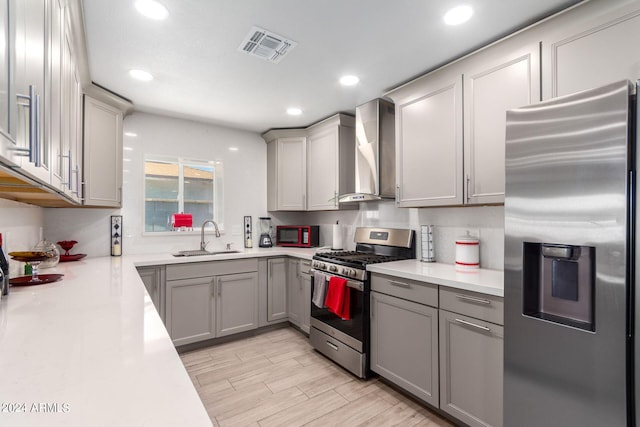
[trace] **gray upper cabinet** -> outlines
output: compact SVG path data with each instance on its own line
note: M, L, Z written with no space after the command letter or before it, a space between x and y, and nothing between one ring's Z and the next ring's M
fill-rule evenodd
M465 67L463 92L464 98L464 158L465 204L503 203L505 186L505 140L506 110L538 102L540 97L539 45L534 43L517 50L509 49L507 53L499 45L470 59Z
M548 99L600 86L623 79L635 80L640 78L639 59L637 52L637 40L640 33L640 8L636 2L621 7L614 4L610 7L607 2L593 2L574 11L566 16L561 16L543 33L542 52L542 64L543 98Z
M270 322L287 319L288 314L287 299L287 258L274 258L267 261L267 321Z
M272 211L295 211L306 210L306 131L302 129L286 129L282 130L272 130L262 135L267 143L267 210Z
M339 114L324 121L307 128L308 133L307 144L307 210L339 210L338 195L353 192L355 184L355 174L353 168L355 161L355 147L354 118L343 114Z
M437 206L461 204L463 199L462 170L463 163L462 82L462 75L446 73L437 73L421 78L390 93L396 105L396 138L397 186L396 205L401 207Z
M17 106L15 113L10 119L15 125L15 146L6 155L11 162L20 167L22 172L47 184L50 184L50 153L49 142L46 137L44 112L46 108L45 85L45 59L47 54L46 45L48 38L46 33L47 23L47 0L16 0L10 2L10 11L13 15L15 24L14 39L15 64L14 69L14 87Z
M510 41L486 49L417 79L389 93L396 105L397 207L418 207L472 204L504 203L505 110L540 101L539 44L534 42L524 46L516 42Z
M84 166L83 171L84 175L83 186L84 204L90 206L120 207L122 195L123 141L122 123L123 119L122 111L110 105L85 95L84 100Z
M10 127L10 113L14 95L10 77L10 71L14 64L13 58L11 58L11 52L14 50L10 48L13 42L13 36L10 26L10 16L12 11L10 7L11 0L0 0L0 35L2 44L0 47L0 63L5 65L0 70L0 149L5 157L8 153L8 149L13 145L10 141L14 138L11 136L12 130Z
M338 114L305 129L285 129L271 130L262 135L267 145L267 210L275 211L339 210L337 195L352 192L355 184L355 175L353 169L355 153L354 118L344 114Z

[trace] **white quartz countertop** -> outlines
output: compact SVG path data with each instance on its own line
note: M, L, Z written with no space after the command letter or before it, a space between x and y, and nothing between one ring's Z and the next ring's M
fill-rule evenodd
M101 257L60 264L53 269L42 269L40 274L61 273L65 275L61 281L43 285L11 288L11 293L0 301L0 426L212 426L211 422L159 316L156 311L132 262L126 258Z
M372 272L425 282L453 288L472 291L480 293L502 297L504 296L503 271L487 269L476 269L458 270L455 265L439 263L427 263L416 260L406 260L368 265L367 270Z
M283 248L250 248L239 253L192 257L174 257L170 254L127 255L120 257L87 258L75 262L61 263L53 269L41 269L41 274L62 273L62 281L36 286L12 287L10 295L0 300L0 426L212 426L209 417L135 268L143 266L261 257L292 256L310 260L317 249Z
M254 248L244 249L237 253L230 253L211 255L184 257L176 257L169 253L127 255L126 258L135 263L136 266L148 266L199 262L236 259L288 256L311 260L315 253L323 250L327 251L330 249L324 248L301 248L274 247L270 248Z

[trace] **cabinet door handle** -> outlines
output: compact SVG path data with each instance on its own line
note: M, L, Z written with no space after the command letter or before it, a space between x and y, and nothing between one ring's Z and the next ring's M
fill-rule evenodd
M326 341L327 346L328 346L334 350L337 351L339 350L338 346L337 346L334 344L328 341Z
M486 332L490 332L492 330L488 327L480 325L460 319L456 318L455 321L461 324L478 329L482 330Z
M29 125L28 148L20 148L14 149L22 156L28 156L30 162L35 162L36 156L34 148L35 142L34 138L35 138L36 103L35 94L35 89L34 85L29 85L29 95L17 94L16 97L20 100L28 102L18 105L28 107Z
M30 147L32 155L29 161L33 162L36 167L41 167L40 150L40 95L35 96L35 113L34 115L35 119L35 123L33 124L34 134L34 147Z
M221 280L220 278L216 278L217 283L218 297L219 298L221 298Z
M466 201L469 202L471 198L470 195L470 177L467 173L466 178Z
M459 299L475 303L487 305L491 305L491 301L486 299L479 298L467 296L466 295L456 294L456 297Z
M68 169L68 187L71 192L72 190L72 175L73 171L72 164L72 152L70 149L68 152L68 162L69 160Z
M400 282L394 281L389 281L389 283L395 286L401 287L404 288L411 288L411 285L407 283Z
M268 260L268 264L269 278L272 279L273 277L273 265L272 260Z

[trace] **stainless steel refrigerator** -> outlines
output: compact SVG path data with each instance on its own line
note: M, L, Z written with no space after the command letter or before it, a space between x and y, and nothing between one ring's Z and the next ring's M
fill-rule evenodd
M505 225L504 425L513 427L540 426L618 426L635 425L635 355L640 353L634 350L635 269L636 137L635 83L623 81L598 88L508 111L507 115Z

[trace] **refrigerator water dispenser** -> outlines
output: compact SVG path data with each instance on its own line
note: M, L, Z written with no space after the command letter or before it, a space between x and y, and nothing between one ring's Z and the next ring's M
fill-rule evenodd
M590 246L580 246L557 244L523 242L524 246L523 274L524 278L523 289L523 315L589 331L595 331L594 311L595 255L595 248Z

